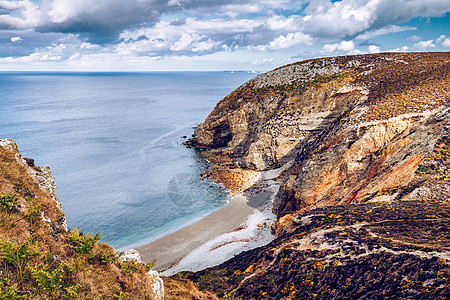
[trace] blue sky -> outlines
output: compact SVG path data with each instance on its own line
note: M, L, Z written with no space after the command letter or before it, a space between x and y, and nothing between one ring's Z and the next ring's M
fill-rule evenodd
M0 71L42 70L69 71L114 71L265 70L296 61L315 57L395 51L450 51L450 0L343 0L339 1L321 0L228 0L40 0L28 0L12 1L0 0Z

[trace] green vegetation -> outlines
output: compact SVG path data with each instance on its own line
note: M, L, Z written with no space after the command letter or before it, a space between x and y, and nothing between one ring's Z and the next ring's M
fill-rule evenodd
M430 172L430 166L423 165L419 165L418 170L417 168L416 173L421 174L425 174Z
M16 194L14 194L16 193L12 191L8 193L2 193L0 196L0 204L2 207L7 213L10 218L12 213L16 208L18 203L18 199Z
M92 233L88 233L83 236L79 229L73 228L72 232L68 236L69 244L65 245L72 249L76 252L84 256L84 264L87 265L87 257L89 252L93 249L95 244L100 240L100 232L96 233L94 237L92 237Z
M61 285L63 273L63 265L59 265L59 266L51 271L48 270L47 265L38 270L34 268L30 268L32 276L36 281L41 288L45 291L50 291L53 300L55 299L56 292L62 287ZM72 291L72 295L74 294L74 290L70 290Z
M17 163L14 151L0 147L0 191L7 191L0 194L0 299L153 299L151 278L146 275L151 264L128 262L121 263L118 259L121 254L108 245L99 243L100 232L95 234L89 233L83 234L80 229L75 229L68 233L55 222L65 216L50 195L39 187L28 172L27 167ZM42 213L52 222L43 221L41 217ZM79 272L82 268L83 274Z
M36 222L38 217L40 216L43 211L43 209L42 205L37 205L33 203L31 203L30 206L25 213L26 218L29 220L30 225L31 229L33 226L33 222Z
M27 240L18 245L18 244L8 241L0 240L0 258L6 262L14 266L17 272L17 279L20 283L21 288L23 291L23 269L25 261L34 257L39 256L38 247L31 247L29 240ZM7 268L4 269L7 271Z

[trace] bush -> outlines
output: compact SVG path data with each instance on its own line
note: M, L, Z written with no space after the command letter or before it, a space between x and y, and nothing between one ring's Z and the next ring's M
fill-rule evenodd
M0 204L4 209L7 213L10 218L12 212L16 209L18 203L18 199L16 195L12 190L11 192L10 192L6 194L4 193L0 194Z

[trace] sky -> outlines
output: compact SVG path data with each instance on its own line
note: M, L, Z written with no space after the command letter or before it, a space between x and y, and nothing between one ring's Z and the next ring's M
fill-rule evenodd
M296 61L319 57L392 51L450 51L450 0L223 0L22 0L18 1L0 0L0 71L174 71L267 70Z

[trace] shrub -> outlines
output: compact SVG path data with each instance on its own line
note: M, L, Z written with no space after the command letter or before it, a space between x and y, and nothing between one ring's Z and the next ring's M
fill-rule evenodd
M0 194L0 205L4 208L10 218L12 212L16 209L18 203L18 199L16 195L13 191L10 191L10 192L6 194L4 193Z
M68 247L72 249L76 252L84 256L84 260L85 266L87 263L87 255L94 247L95 243L100 240L100 232L96 233L92 238L92 233L88 233L83 235L78 228L73 228L72 232L69 234L68 239L70 244L67 244Z

